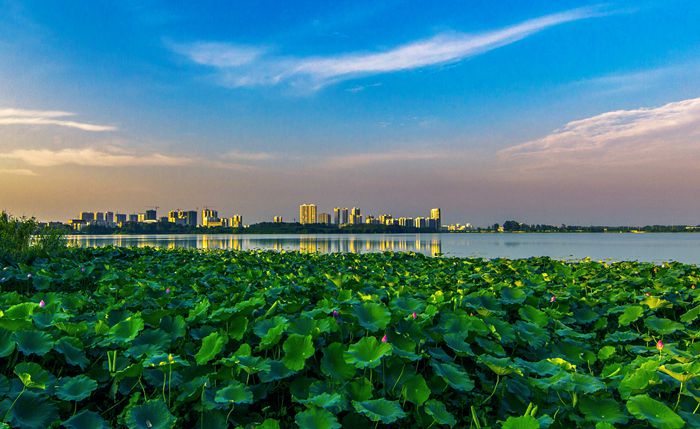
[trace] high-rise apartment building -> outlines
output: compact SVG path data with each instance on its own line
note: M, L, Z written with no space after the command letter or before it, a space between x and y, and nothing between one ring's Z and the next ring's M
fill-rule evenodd
M379 216L379 223L385 225L391 224L388 222L393 219L391 215L389 214L383 214Z
M361 209L356 207L353 207L350 212L349 218L348 221L349 224L361 224L362 220Z
M439 208L432 208L430 212L430 219L433 221L431 226L436 230L439 231L441 228L441 209Z
M426 228L427 225L426 218L422 217L416 217L414 220L414 227L418 229L422 229Z
M221 220L218 215L218 211L213 209L207 208L202 209L202 226L207 227L221 226L224 224Z
M94 215L94 219L96 223L104 223L105 221L105 216L104 212L95 212Z
M230 218L229 222L229 226L235 228L239 228L243 227L242 215L234 214L234 216Z
M283 217L281 216L274 216L273 218L273 222L276 223L283 223Z
M318 223L330 225L332 220L331 215L332 214L326 213L320 213L318 217Z
M94 212L81 212L80 215L80 220L84 221L85 222L91 222L95 220L95 216Z
M157 211L154 209L149 209L151 210L146 210L145 215L145 221L148 222L153 222L157 221Z
M304 224L313 224L317 223L317 208L315 204L301 204L299 207L299 223Z
M139 220L139 215L137 214L129 214L128 219L129 222L138 222Z
M104 218L105 216L105 222L110 225L115 223L115 217L114 212L108 211L109 212L105 212Z

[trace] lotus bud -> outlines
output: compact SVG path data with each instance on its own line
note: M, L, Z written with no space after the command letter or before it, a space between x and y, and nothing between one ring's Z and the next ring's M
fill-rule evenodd
M552 295L550 299L550 303L552 303L556 301L556 296Z
M387 343L388 341L387 335L384 335L381 340L382 343Z
M656 343L656 346L657 350L661 351L664 347L664 343L660 340Z
M81 272L85 272L85 268L83 267L81 267Z
M166 294L170 294L171 290L170 288L166 288L165 292Z
M39 303L39 307L42 308L46 307L44 306L46 305L44 300L41 300Z
M411 315L414 320L417 318L417 313L415 312L413 312L412 315Z

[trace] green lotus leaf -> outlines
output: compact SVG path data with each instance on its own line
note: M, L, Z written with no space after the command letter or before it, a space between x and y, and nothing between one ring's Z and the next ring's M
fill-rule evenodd
M314 355L315 351L312 337L308 335L291 334L283 344L283 349L285 354L282 360L285 366L292 370L298 371L304 368L306 359Z
M0 358L6 357L10 355L14 351L16 343L12 338L12 332L8 330L0 328Z
M54 344L54 349L63 355L67 363L71 365L77 366L83 369L86 368L89 363L84 351L84 347L78 338L71 337L62 337Z
M214 400L218 403L230 403L234 404L249 403L253 403L253 394L244 384L234 380L228 382L227 386L217 391Z
M97 387L97 382L94 380L84 375L80 375L73 377L62 377L59 382L56 392L56 396L61 399L67 401L80 401L90 396L90 395Z
M270 370L270 360L257 356L234 356L233 358L236 365L240 368L251 374Z
M364 328L371 332L385 329L391 318L391 314L387 308L383 305L378 303L364 303L354 307L353 313L358 319L358 323Z
M454 427L457 422L455 418L452 414L447 411L445 404L437 400L430 400L425 403L424 410L428 415L432 417L435 422L441 425L447 425L450 427Z
M49 352L53 348L54 342L51 336L45 332L34 330L28 330L24 331L18 331L13 333L13 339L16 343L18 348L23 354L28 355L34 354L42 356Z
M408 296L404 295L393 299L389 304L392 310L397 313L402 313L408 315L414 312L419 313L423 311L425 307L425 303L418 299Z
M203 365L215 358L222 350L227 341L227 337L216 332L213 332L202 339L202 344L199 351L195 355L195 359L198 365Z
M52 377L50 373L37 364L32 362L24 362L15 366L14 372L20 379L26 388L32 388L44 390L52 381Z
M420 405L427 401L430 395L431 391L424 378L419 373L408 378L402 387L401 392L403 398L408 401L417 405Z
M626 398L635 393L640 393L649 386L659 382L659 377L657 373L658 362L649 362L644 364L639 368L629 371L619 383L618 389L622 397Z
M625 423L627 418L621 409L620 404L615 400L608 398L602 398L587 396L583 396L578 403L580 409L585 416L586 420L596 422Z
M668 308L672 307L674 305L672 303L666 300L654 296L650 296L642 301L642 305L643 304L647 306L651 309Z
M529 305L523 305L518 311L518 313L523 320L533 323L541 327L545 327L549 321L549 317L544 312L533 307Z
M631 305L633 306L627 306L621 315L619 316L618 323L621 326L626 326L640 318L643 315L644 311L643 307L637 306Z
M289 325L289 323L287 319L281 316L275 316L275 317L257 322L252 331L261 339L258 349L263 350L271 348L279 342Z
M151 400L141 405L132 407L126 414L125 423L129 429L172 429L176 423L176 417L171 414L166 405L162 400Z
M279 421L272 419L269 418L264 420L261 424L255 425L252 427L255 429L280 429Z
M183 337L186 333L186 322L182 316L179 315L174 317L168 316L162 318L159 325L160 329L169 334L171 340L176 340Z
M372 421L376 422L380 421L385 424L390 424L406 416L398 401L390 401L382 398L382 399L369 400L360 402L358 401L353 401L352 403L356 411L370 419Z
M615 347L611 346L604 346L599 350L598 355L598 359L602 361L605 361L609 359L614 355L616 351Z
M137 358L143 355L152 355L164 352L170 343L170 338L168 333L159 329L152 330L148 329L141 332L133 341L127 352L127 355L133 357Z
M347 385L347 391L350 396L351 400L362 401L366 401L372 397L372 391L373 387L371 382L365 377L354 380Z
M500 376L508 375L512 373L516 373L522 376L523 374L521 370L515 366L515 364L508 358L497 358L487 355L482 355L478 357L478 362L485 365L492 371L496 374Z
M35 310L39 309L38 303L32 302L26 302L10 306L7 310L4 310L4 318L18 320L23 320L30 321L31 317Z
M527 296L525 292L520 288L504 287L501 291L501 302L504 304L520 304L524 302Z
M466 332L461 333L454 333L444 334L443 338L448 347L449 347L456 352L461 354L474 355L470 345L465 341Z
M540 429L540 422L535 418L526 414L525 416L515 417L508 417L506 421L502 424L502 429Z
M232 319L228 322L228 333L229 337L235 340L241 340L246 332L248 325L248 318L243 316L239 316Z
M304 405L308 406L312 405L319 408L323 408L327 409L335 407L341 404L343 397L338 393L327 393L322 393L310 395L310 397L306 399L298 400L298 402Z
M549 339L549 335L547 330L532 323L520 321L515 322L515 328L522 342L533 348L538 348L544 346Z
M669 319L663 318L659 318L655 316L650 316L645 321L645 326L649 329L662 335L666 335L671 334L679 330L685 329L684 325L678 322L673 321Z
M56 405L48 400L45 396L31 392L26 392L18 397L11 411L10 415L12 426L24 429L45 429L51 426L59 417Z
M139 316L135 315L127 318L111 327L108 332L107 335L109 339L112 343L127 343L132 341L144 327L144 322Z
M692 309L683 314L680 318L680 321L684 323L691 323L695 321L700 314L700 304Z
M196 304L190 311L186 320L187 322L191 323L201 319L205 318L207 313L210 306L210 301L206 298Z
M98 413L87 410L83 410L62 423L62 425L68 429L109 429L109 426L103 418Z
M267 383L287 378L296 373L296 371L289 369L284 363L280 361L273 360L269 362L270 368L269 370L258 373L258 375L263 383Z
M341 426L336 417L327 410L318 408L312 408L297 414L295 417L295 421L299 428L304 429L339 429Z
M346 363L361 369L366 368L376 368L381 362L382 357L392 354L392 348L391 344L379 342L375 337L364 337L356 343L349 346L348 351L344 352L344 358Z
M677 429L682 428L685 424L684 420L676 413L663 403L654 399L645 394L631 397L626 404L627 409L632 415L638 419L648 421L652 427L662 429Z
M321 360L321 371L328 377L339 380L348 379L352 378L356 371L355 367L347 363L344 358L344 347L342 344L335 342L327 346L323 351L323 357Z
M465 371L460 367L452 363L448 362L441 363L436 361L432 361L431 365L436 374L439 376L453 388L457 390L466 392L471 391L474 387L474 383L470 378L466 371Z

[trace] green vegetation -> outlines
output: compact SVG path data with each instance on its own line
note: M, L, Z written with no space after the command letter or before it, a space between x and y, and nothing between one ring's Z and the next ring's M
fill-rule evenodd
M700 427L700 352L698 267L680 264L562 262L544 258L487 261L453 258L429 258L413 254L319 254L99 248L69 250L66 254L1 268L0 275L0 416L0 427L133 428L310 428L432 427L487 428L655 427L672 429Z
M3 211L0 215L0 262L8 263L27 262L39 257L45 257L58 254L66 248L63 230L47 227L40 227L34 218L16 218Z

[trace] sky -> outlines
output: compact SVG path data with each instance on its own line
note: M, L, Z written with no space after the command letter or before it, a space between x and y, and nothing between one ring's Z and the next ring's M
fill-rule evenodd
M0 209L45 220L68 220L82 211L142 212L153 205L161 210L212 207L224 215L242 214L246 223L270 220L277 214L294 220L300 203L314 202L322 213L336 207L361 207L364 215L427 216L431 207L442 207L443 223L486 225L511 219L532 223L631 225L700 223L700 2L690 0L532 1L264 1L32 1L0 0Z

